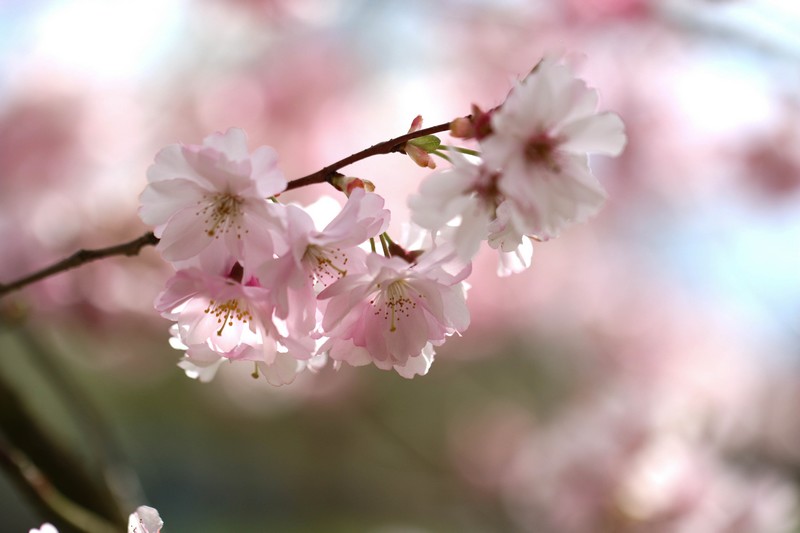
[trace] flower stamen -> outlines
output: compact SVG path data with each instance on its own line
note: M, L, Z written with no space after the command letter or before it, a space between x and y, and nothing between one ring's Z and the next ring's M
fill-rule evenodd
M205 206L196 214L205 216L204 222L207 226L206 233L208 236L219 238L219 233L226 233L235 227L237 233L237 237L241 239L241 230L240 217L242 209L243 200L241 197L228 193L221 193L213 195L205 195L200 203L205 203Z
M217 304L214 300L210 300L209 304L204 312L208 314L212 314L217 318L217 322L221 326L216 332L218 336L222 336L224 329L228 326L233 326L235 321L239 321L244 324L253 319L252 315L248 309L239 307L239 301L236 299L230 299L223 303Z
M347 274L346 266L348 262L348 256L342 253L340 248L333 249L325 248L315 245L309 245L307 248L303 257L303 261L310 265L311 269L310 278L314 281L327 286L331 279L335 280L340 279ZM342 266L336 266L338 262Z

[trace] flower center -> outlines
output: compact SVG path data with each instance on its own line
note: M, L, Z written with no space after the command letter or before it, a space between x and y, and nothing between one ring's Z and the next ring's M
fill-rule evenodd
M241 238L242 228L240 221L243 201L241 197L228 193L218 193L213 195L204 195L203 199L197 203L204 206L197 213L198 216L203 216L207 235L217 238L221 235L235 229L238 238Z
M377 316L383 315L384 320L390 320L390 332L395 332L397 329L397 324L403 316L409 317L412 311L416 309L417 305L415 301L407 296L407 292L411 290L410 285L404 280L397 280L392 282L374 299L369 302L375 309L374 314ZM381 289L381 283L376 286ZM423 297L419 293L418 297Z
M500 178L500 173L482 170L478 178L470 190L470 192L473 192L484 207L491 214L493 218L496 217L496 210L500 203L504 202L504 195L499 191L498 182Z
M313 283L318 282L325 286L343 277L347 274L347 268L348 258L346 254L342 253L340 248L333 249L329 248L324 248L317 245L309 245L306 249L302 261L310 268L309 277Z
M238 299L230 299L222 303L218 303L211 299L208 306L204 312L215 316L220 327L217 331L217 335L221 336L226 326L233 326L235 321L239 321L245 324L253 318L250 312L245 308L240 308Z
M558 141L547 133L538 133L529 139L524 149L525 159L530 163L536 165L544 165L554 172L560 172L560 167L556 160L555 155L556 149L558 145Z

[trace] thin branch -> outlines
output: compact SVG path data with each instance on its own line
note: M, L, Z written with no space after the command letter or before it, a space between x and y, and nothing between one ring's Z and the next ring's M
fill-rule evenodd
M372 156L388 154L402 151L406 142L413 139L449 130L450 122L440 124L402 135L377 144L327 166L316 172L289 182L286 191L313 184L328 182L336 173L339 169Z
M17 464L20 472L26 474L21 480L29 484L34 493L28 492L29 497L36 495L35 500L50 507L54 504L59 505L60 499L47 501L50 494L70 494L69 501L83 509L112 523L123 523L126 516L122 510L122 503L118 502L105 481L89 473L82 462L68 450L44 428L5 377L0 374L0 434L6 451L18 450L24 454L24 461ZM12 453L8 458L16 459ZM4 464L7 471L10 464Z
M129 242L105 248L92 250L82 249L67 258L34 273L7 284L0 283L0 298L10 293L54 275L96 260L117 255L136 256L144 246L155 246L160 241L151 231ZM309 185L328 182L337 175L338 170L349 165L376 155L389 154L395 152L402 152L406 142L419 137L447 131L450 126L450 121L396 137L372 146L329 165L311 174L288 182L285 192Z
M96 260L118 255L133 256L137 255L143 247L156 244L160 241L151 231L139 237L126 243L99 249L89 250L83 249L76 252L70 256L50 266L8 284L0 284L0 297L46 278L67 270L72 269Z
M113 533L120 530L115 525L72 501L50 483L40 470L23 455L16 450L8 450L0 445L0 466L21 488L27 495L41 507L48 519L56 523L61 530L77 531L95 533Z
M140 482L133 469L129 464L114 432L96 404L90 396L76 381L65 366L59 360L54 347L48 345L41 335L37 335L25 324L13 329L12 333L26 351L29 358L39 369L58 395L74 421L77 430L86 445L88 459L93 462L95 474L117 501L128 503L142 501Z

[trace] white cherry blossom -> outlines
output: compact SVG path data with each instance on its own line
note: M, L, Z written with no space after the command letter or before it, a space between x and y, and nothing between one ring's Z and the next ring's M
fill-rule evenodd
M497 183L499 191L510 204L511 217L519 233L537 236L544 239L554 237L567 225L583 221L597 213L606 198L606 193L589 168L588 153L619 156L626 143L623 123L618 115L609 112L597 113L598 93L576 78L567 66L547 58L542 60L532 73L515 86L504 103L491 117L491 134L481 141L482 156L490 166L501 170L502 176Z

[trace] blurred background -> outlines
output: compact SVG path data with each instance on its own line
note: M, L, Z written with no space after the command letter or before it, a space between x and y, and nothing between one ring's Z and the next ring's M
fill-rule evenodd
M171 271L150 247L135 258L111 258L47 280L1 300L0 373L44 427L92 472L103 472L132 509L144 502L159 508L168 532L600 532L763 533L799 531L800 427L800 8L792 0L402 0L89 0L9 1L0 2L0 281L10 281L81 249L103 247L136 238L147 230L135 215L147 168L159 148L178 141L198 143L210 132L243 126L253 148L266 143L277 148L286 177L300 177L369 145L404 133L418 113L429 126L469 113L471 103L493 108L544 53L563 55L626 123L630 143L621 158L592 161L611 198L599 217L535 248L532 269L500 280L492 252L478 257L469 295L472 327L443 346L429 375L412 381L371 368L327 369L278 389L227 366L210 385L190 380L175 366L181 354L168 346L168 325L151 306ZM400 154L376 157L346 169L348 174L372 180L392 208L394 233L408 217L405 200L426 173ZM0 478L0 511L4 531L26 531L44 521L6 475ZM321 184L291 194L304 204L331 191Z

